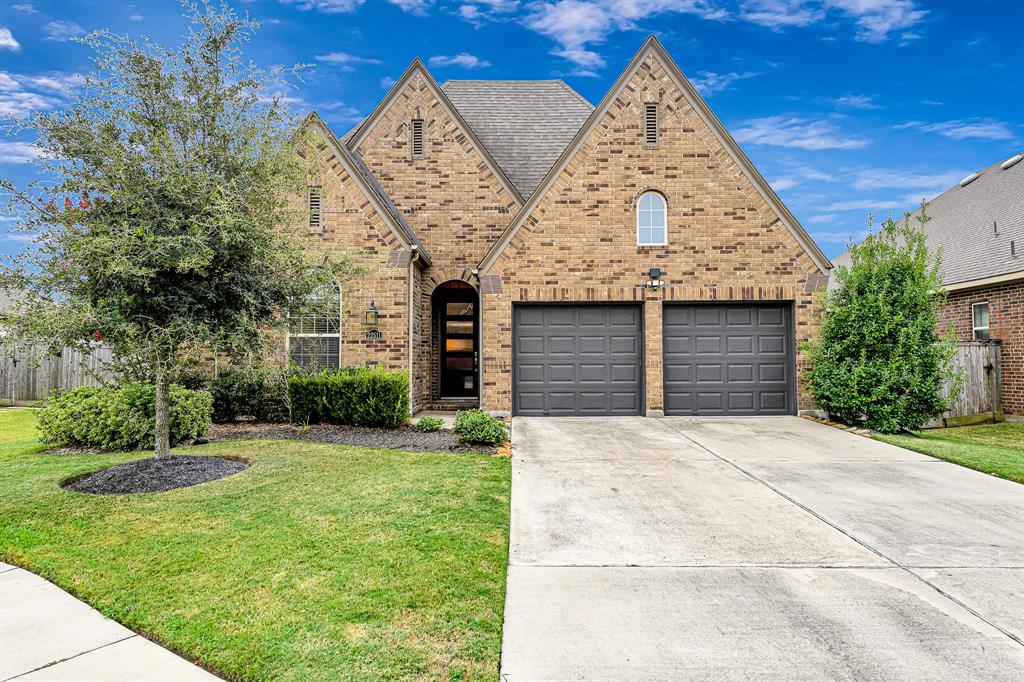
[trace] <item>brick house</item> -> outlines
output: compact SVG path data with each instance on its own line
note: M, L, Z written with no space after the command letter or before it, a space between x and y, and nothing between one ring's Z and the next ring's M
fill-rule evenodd
M951 326L960 341L992 339L1000 342L1002 402L1004 413L1011 419L1024 419L1024 162L1024 154L1019 154L968 176L955 186L929 202L925 212L929 218L924 228L927 243L931 251L941 250L941 271L948 298L939 323L941 333ZM849 265L849 255L845 253L835 259L835 266Z
M410 371L413 409L477 405L497 413L528 415L722 414L743 415L793 414L814 407L798 375L805 360L798 345L815 333L815 289L826 284L830 263L789 212L655 38L647 40L599 104L593 106L562 81L450 81L440 87L416 59L372 113L341 140L312 113L307 122L317 134L320 174L309 188L310 230L326 244L359 252L377 274L340 296L339 320L301 320L288 344L293 360L331 365L377 364Z

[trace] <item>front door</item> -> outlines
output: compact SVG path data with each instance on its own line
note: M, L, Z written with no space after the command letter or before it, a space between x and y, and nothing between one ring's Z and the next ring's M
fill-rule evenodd
M442 289L438 297L440 330L441 360L441 397L476 397L478 393L477 379L479 358L477 344L478 308L476 290L468 286Z

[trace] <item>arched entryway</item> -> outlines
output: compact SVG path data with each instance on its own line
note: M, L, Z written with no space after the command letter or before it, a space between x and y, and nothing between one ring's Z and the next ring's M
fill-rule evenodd
M436 287L431 296L432 310L438 361L435 385L437 389L436 398L477 398L479 394L479 299L476 289L469 283L459 280L450 280Z

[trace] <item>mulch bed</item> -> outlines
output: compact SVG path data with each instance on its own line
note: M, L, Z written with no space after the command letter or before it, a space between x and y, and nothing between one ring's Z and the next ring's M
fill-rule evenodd
M392 429L349 426L323 425L310 426L304 429L288 424L256 423L215 424L206 435L212 441L242 439L288 439L389 449L426 452L481 453L492 454L495 449L484 445L467 445L458 443L458 436L449 430L422 433L408 426Z
M159 492L192 486L226 477L246 469L249 465L243 461L210 456L173 455L163 458L150 457L113 466L103 470L77 478L62 484L66 489L100 495L110 495L147 492Z

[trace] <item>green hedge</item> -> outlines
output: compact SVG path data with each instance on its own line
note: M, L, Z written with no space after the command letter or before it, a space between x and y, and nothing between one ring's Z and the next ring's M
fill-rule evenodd
M155 387L150 384L130 382L115 387L80 387L52 396L47 405L37 413L42 442L49 444L76 445L99 447L105 450L132 450L155 447ZM177 385L171 385L170 436L172 445L204 434L211 425L212 398L208 392L185 389Z
M509 434L508 427L504 423L488 413L478 409L457 412L454 423L453 431L458 434L460 443L485 444L497 447L503 444L508 440Z
M403 371L388 371L365 367L343 370L325 370L316 374L291 376L287 382L293 422L300 424L325 423L385 427L394 428L404 423L409 413L409 386L407 374Z

